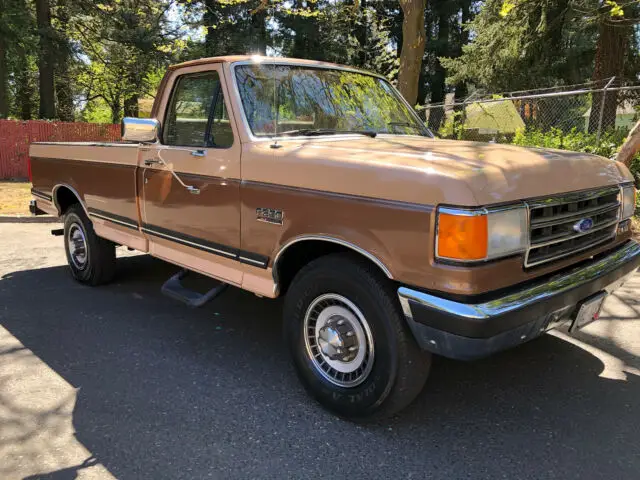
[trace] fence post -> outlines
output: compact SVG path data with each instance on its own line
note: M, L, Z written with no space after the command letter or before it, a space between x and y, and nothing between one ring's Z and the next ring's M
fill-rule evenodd
M601 101L600 107L598 124L596 140L597 144L599 145L601 134L602 125L604 112L604 107L606 98L607 90L615 80L616 76L612 76L609 80L605 86L604 85Z

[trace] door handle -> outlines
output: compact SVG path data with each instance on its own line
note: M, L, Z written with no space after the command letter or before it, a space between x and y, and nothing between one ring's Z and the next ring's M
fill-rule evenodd
M195 150L191 152L191 155L197 157L204 157L206 154L205 150Z
M143 161L146 166L150 166L154 164L161 164L163 163L159 160L152 159L148 159Z

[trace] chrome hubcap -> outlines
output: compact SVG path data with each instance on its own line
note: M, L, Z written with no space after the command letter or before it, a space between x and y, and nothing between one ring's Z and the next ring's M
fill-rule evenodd
M69 228L67 239L67 243L69 252L69 256L73 264L77 269L81 270L85 268L87 261L87 248L85 235L81 226L74 222Z
M314 300L307 310L304 321L306 349L313 366L325 378L335 385L343 387L355 387L365 380L371 371L373 365L374 353L372 334L368 324L363 314L352 302L337 294L325 294Z

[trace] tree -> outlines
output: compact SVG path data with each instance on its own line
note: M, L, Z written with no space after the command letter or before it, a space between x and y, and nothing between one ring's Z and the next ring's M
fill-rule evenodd
M15 91L15 115L23 120L31 120L33 113L34 97L35 93L34 80L33 74L36 66L32 65L32 61L25 45L17 45L16 66L14 72L16 93Z
M82 4L81 12L73 18L71 29L88 61L82 63L76 82L83 91L83 97L88 102L99 99L107 105L111 112L111 122L118 123L123 115L138 116L138 100L142 96L155 94L157 71L165 69L175 48L176 28L170 25L167 19L167 12L174 2L170 0L130 0L126 1L108 0L97 4L87 1Z
M399 0L403 15L402 34L403 38L400 59L400 64L398 76L398 87L400 91L405 98L412 106L416 104L418 92L418 84L426 39L426 35L424 17L424 12L426 5L426 0Z
M640 152L640 122L639 120L631 130L625 142L622 146L616 157L616 160L621 162L628 166L630 166L632 160L637 153Z
M203 9L201 24L206 29L205 41L206 56L251 53L265 54L269 37L267 29L268 2L261 0L205 0L201 2L188 2L185 7L192 9Z
M7 118L9 113L8 88L8 72L7 51L7 47L4 34L0 30L0 119ZM2 1L0 0L0 10L4 11L4 6Z
M73 86L69 66L71 59L72 51L69 28L70 15L69 0L57 0L57 5L55 11L56 22L55 37L55 88L57 104L57 110L58 118L63 121L74 121Z
M620 79L624 76L626 54L632 40L633 32L630 23L625 22L625 11L614 2L605 2L594 13L598 27L598 38L595 53L593 80L603 85L607 80L613 77ZM597 93L593 95L592 106L589 121L589 133L614 127L615 123L617 104L617 91L613 90L605 93Z
M54 84L54 60L53 33L51 23L51 12L49 0L35 0L36 14L39 42L38 62L39 78L39 87L40 101L39 114L40 118L49 119L53 119L56 117Z

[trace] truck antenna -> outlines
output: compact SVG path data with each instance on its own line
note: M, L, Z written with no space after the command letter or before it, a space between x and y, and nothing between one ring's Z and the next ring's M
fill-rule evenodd
M270 147L276 149L282 147L278 143L277 137L278 135L278 121L279 117L278 94L276 72L276 66L275 57L272 57L273 61L272 65L273 67L273 76L272 74L274 92L273 96L274 110L274 143Z

